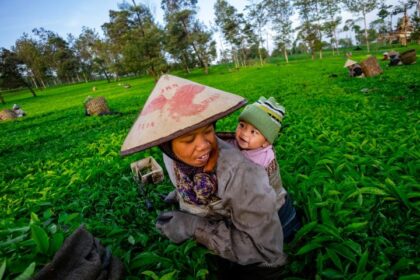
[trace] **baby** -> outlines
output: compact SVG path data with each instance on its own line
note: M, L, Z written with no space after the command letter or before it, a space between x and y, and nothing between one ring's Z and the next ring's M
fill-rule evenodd
M239 123L237 126L234 140L227 140L238 148L244 156L255 163L265 168L268 176L270 185L274 188L276 195L278 215L282 225L284 241L289 242L293 239L294 235L301 226L300 220L292 203L291 199L283 187L279 168L272 145L276 139L280 130L282 121L285 114L285 110L283 106L279 105L273 97L268 98L260 97L258 101L245 107L239 117Z
M271 185L277 193L279 206L283 205L286 193L283 187L278 165L272 144L276 139L280 130L282 120L285 114L285 110L283 106L279 105L273 97L268 98L260 97L258 101L245 107L239 117L239 122L236 129L235 135L235 139L227 141L239 148L244 156L255 163L265 168Z

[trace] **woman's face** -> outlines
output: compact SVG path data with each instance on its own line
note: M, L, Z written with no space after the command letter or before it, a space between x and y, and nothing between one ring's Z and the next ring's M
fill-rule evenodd
M172 141L172 149L174 153L178 159L191 166L197 167L201 167L205 166L208 161L210 157L210 153L217 148L217 144L216 135L214 129L213 124L210 124L183 135L173 140Z

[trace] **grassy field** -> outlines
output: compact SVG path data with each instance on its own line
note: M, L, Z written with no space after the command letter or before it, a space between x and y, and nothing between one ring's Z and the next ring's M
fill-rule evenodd
M293 198L304 223L294 241L285 248L291 260L284 268L284 277L292 279L420 279L420 199L420 137L420 63L392 68L380 61L385 73L373 78L351 79L343 67L345 57L328 55L322 60L311 61L306 57L292 57L289 64L276 59L262 67L248 67L236 70L226 66L213 66L208 76L197 70L191 74L174 73L192 80L244 96L252 103L260 96L274 96L287 110L284 126L275 146L285 186ZM67 236L82 223L124 262L128 279L212 279L214 267L206 261L207 250L191 241L178 246L159 235L154 226L157 214L168 207L161 201L160 194L166 194L172 188L168 179L149 191L155 209L149 212L131 176L130 163L151 154L161 163L162 155L156 148L124 158L118 155L123 141L154 85L150 78L124 80L133 86L129 89L103 81L51 88L38 92L36 99L25 91L5 97L7 105L0 105L0 110L18 103L28 114L24 118L0 123L0 279L12 279L19 275L23 277L33 274L49 261ZM88 95L105 96L111 109L122 114L100 117L84 117L83 102ZM217 122L217 130L226 131L235 129L237 113ZM365 53L352 53L357 60L365 58ZM91 92L94 85L98 91Z

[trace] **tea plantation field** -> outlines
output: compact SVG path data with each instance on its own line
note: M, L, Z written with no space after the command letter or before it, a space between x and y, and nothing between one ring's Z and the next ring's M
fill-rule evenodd
M344 68L345 57L326 55L325 59L312 61L305 57L292 57L289 64L274 60L262 67L253 66L236 70L226 66L214 66L206 76L199 69L191 74L173 73L191 80L244 96L252 103L261 96L277 98L287 111L283 128L275 146L285 186L293 198L304 224L292 243L285 246L290 262L284 267L284 279L420 279L420 63L390 68L380 60L384 73L374 78L351 79ZM130 163L151 154L162 164L162 154L156 148L124 158L120 157L119 151L123 141L154 85L152 78L144 77L122 81L132 84L128 90L114 82L109 84L103 81L51 88L38 92L36 99L25 91L5 96L6 105L0 105L0 109L9 108L16 102L28 113L25 118L0 123L0 279L27 279L50 261L66 237L82 223L125 264L127 279L214 279L215 268L207 259L208 251L192 241L177 246L156 232L154 225L157 213L169 208L160 198L172 189L168 179L149 190L149 197L155 208L147 212L144 200L131 176ZM99 117L84 117L83 102L88 95L105 96L111 109L122 114ZM238 112L216 123L218 131L234 131ZM365 58L365 53L353 53L357 60ZM91 92L94 85L98 91Z

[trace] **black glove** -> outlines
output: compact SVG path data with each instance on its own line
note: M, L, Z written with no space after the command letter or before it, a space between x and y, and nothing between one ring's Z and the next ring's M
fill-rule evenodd
M170 211L166 212L162 212L157 218L156 227L160 232L166 236L175 243L181 243L190 238L193 237L198 223L203 218L190 214L178 211Z

